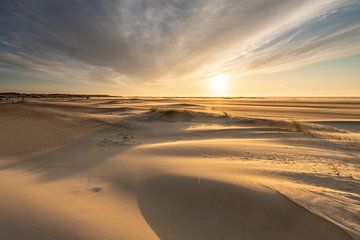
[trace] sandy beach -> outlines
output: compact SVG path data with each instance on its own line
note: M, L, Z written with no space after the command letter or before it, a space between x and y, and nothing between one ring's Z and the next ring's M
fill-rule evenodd
M0 239L36 239L285 239L360 239L360 143L360 99L352 98L277 98L233 98L100 98L96 99L29 99L19 104L0 103Z

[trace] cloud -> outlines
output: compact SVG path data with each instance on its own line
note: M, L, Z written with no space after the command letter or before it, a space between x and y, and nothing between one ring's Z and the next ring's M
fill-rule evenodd
M0 52L0 72L10 74L13 72L23 76L30 75L37 78L45 80L62 81L92 82L101 82L107 84L111 83L113 84L122 81L128 81L126 77L116 72L110 68L91 65L80 62L64 56L51 55L51 57L47 58L38 57L23 53L17 53L17 54L6 52Z
M149 82L158 80L175 81L204 77L215 72L230 72L235 75L251 72L268 71L278 71L332 58L341 57L359 52L360 20L360 3L355 0L274 0L270 1L256 0L252 1L240 0L103 0L2 0L0 6L0 71L27 74L51 80L114 83L131 81L136 82Z

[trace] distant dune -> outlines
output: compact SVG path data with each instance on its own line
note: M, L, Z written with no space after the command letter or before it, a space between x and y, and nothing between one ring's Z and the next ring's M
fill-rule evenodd
M0 239L11 240L38 239L162 239L166 240L211 239L240 239L317 240L360 239L360 98L134 98L94 96L90 98L66 95L51 98L42 96L38 98L25 97L16 105L5 99L0 106Z

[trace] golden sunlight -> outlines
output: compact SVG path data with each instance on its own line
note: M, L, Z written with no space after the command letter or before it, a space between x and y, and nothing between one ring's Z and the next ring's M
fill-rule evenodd
M216 75L211 78L210 77L210 82L209 82L212 93L215 96L222 96L226 95L226 91L228 87L229 80L229 76L223 74L219 74L217 75Z

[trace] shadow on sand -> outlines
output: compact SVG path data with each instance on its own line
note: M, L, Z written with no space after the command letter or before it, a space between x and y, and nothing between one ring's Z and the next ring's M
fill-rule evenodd
M269 190L256 190L244 187L207 180L200 180L193 178L169 176L163 176L150 179L143 183L138 189L138 203L145 219L160 239L184 240L189 239L266 239L288 240L333 239L351 239L351 237L340 228L294 203L279 193Z

